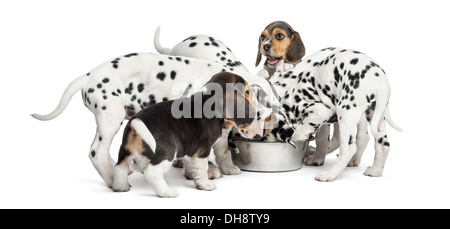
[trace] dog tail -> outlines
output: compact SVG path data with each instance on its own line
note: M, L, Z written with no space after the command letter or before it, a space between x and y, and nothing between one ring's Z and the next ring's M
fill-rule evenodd
M154 43L155 49L156 49L158 53L162 54L169 55L171 51L171 49L162 47L160 44L160 39L159 41L160 33L160 28L159 25L155 32L154 37Z
M384 111L384 116L391 127L400 132L403 132L402 128L400 127L396 124L395 124L390 116L389 110L389 106L386 106L385 113Z
M54 111L46 115L36 114L31 114L32 117L39 120L46 121L54 119L62 113L70 101L74 94L84 86L86 85L90 78L86 75L82 75L71 82L66 89L62 96L59 104Z
M148 129L146 125L138 118L134 118L131 122L131 124L144 141L148 144L153 152L155 152L156 146L156 140Z
M385 101L377 101L377 104L373 113L372 119L370 124L371 128L371 132L375 139L377 139L381 138L386 135L386 132L382 132L378 131L378 125L382 118L385 118L388 123L392 127L396 130L401 132L403 131L399 126L394 123L390 116L389 111L388 103ZM387 104L385 106L381 105L383 104Z

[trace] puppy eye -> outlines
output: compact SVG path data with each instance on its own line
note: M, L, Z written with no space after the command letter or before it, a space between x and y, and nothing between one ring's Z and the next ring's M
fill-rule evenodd
M281 40L285 37L282 33L277 34L276 37L275 35L276 39Z
M266 36L264 35L262 35L260 36L261 40L265 40L266 38Z

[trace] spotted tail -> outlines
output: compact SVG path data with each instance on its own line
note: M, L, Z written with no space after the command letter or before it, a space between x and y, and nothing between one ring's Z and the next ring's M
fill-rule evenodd
M155 49L156 49L158 53L162 54L169 55L171 51L171 49L162 47L160 44L159 38L160 36L160 27L158 27L155 32L154 39L154 43Z
M59 104L54 111L46 115L36 114L31 114L32 117L39 120L46 121L51 120L55 118L61 114L63 112L73 96L77 91L81 89L88 83L89 79L87 75L82 75L71 82L66 89L62 96Z

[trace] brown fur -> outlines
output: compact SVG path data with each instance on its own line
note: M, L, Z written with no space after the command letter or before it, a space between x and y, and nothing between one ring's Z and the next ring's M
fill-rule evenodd
M282 60L286 63L294 65L298 64L301 60L301 59L305 54L305 48L298 32L295 31L290 25L285 22L281 21L275 21L268 25L261 34L259 38L257 58L256 61L256 66L258 66L261 60L264 48L263 46L265 42L269 41L271 48L271 55ZM283 39L279 40L275 37L280 33L284 35Z

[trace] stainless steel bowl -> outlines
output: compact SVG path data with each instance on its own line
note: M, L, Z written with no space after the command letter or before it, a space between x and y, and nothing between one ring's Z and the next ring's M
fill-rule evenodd
M309 142L295 142L296 148L287 143L277 142L260 142L248 140L236 140L235 143L240 152L234 156L233 162L242 170L246 171L269 172L280 172L297 170L302 167L304 155L308 146Z

